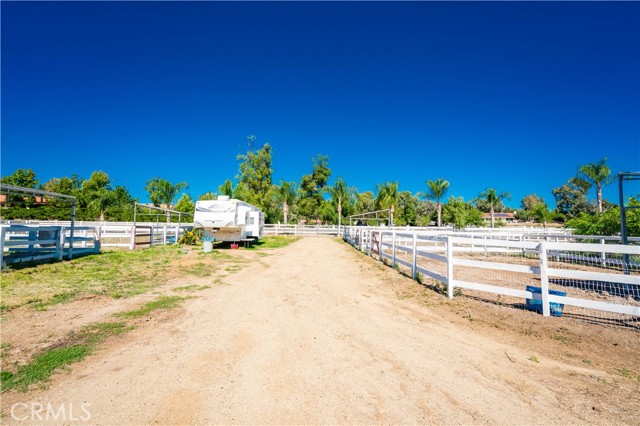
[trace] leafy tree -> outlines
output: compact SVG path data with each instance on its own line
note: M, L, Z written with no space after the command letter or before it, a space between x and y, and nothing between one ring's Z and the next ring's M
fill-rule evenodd
M390 209L390 225L394 225L393 215L395 207L398 203L399 192L398 191L398 182L386 182L377 186L378 192L374 203L376 210Z
M538 196L534 193L525 196L521 201L521 205L522 209L529 211L533 211L537 205L541 204L545 204L544 200L543 198Z
M489 208L489 212L491 216L491 227L493 228L495 225L495 219L494 217L496 206L501 205L503 200L510 198L510 194L505 192L499 193L493 188L488 188L479 194L478 199L479 201L483 201L487 204Z
M620 208L616 206L601 213L590 214L582 213L566 222L565 226L574 229L574 234L581 235L620 235ZM627 209L627 215L626 219L628 236L640 237L640 208ZM640 193L638 196L629 198L628 206L640 207Z
M461 229L467 226L480 226L483 224L482 217L482 212L469 203L465 202L462 197L458 197L450 196L447 202L443 207L443 221L454 226L456 228Z
M154 205L155 206L163 206L167 209L171 209L171 204L180 191L187 188L188 186L186 182L181 182L174 184L164 179L156 177L147 182L145 189L149 194L149 198ZM170 213L166 211L167 222L170 222Z
M417 214L417 206L418 200L410 192L406 191L400 191L398 198L398 211L395 215L397 224L403 226L405 225L414 226L417 224L418 215Z
M187 193L183 193L178 201L175 206L175 210L183 213L194 214L195 206L191 197Z
M1 182L5 184L26 188L30 188L35 189L38 185L40 180L36 179L36 174L30 169L23 169L19 168L12 174L8 176L2 177Z
M112 181L106 172L102 171L94 171L88 180L83 181L80 190L80 206L88 210L97 211L98 218L101 222L105 220L105 214L107 209L115 204L116 200L113 194L111 185ZM95 218L94 213L87 211L85 213L89 214L91 218Z
M311 174L302 176L300 186L301 195L298 204L299 214L307 218L312 218L319 219L319 209L323 199L322 194L331 174L331 170L328 166L328 156L319 155L313 161L313 169Z
M358 214L374 211L374 196L373 192L369 191L364 192L356 194L355 213Z
M294 182L289 182L281 181L281 185L276 188L276 193L277 201L282 204L282 209L284 220L284 224L288 224L288 216L290 207L294 206L297 198L296 183Z
M207 192L203 194L202 194L198 197L198 201L203 200L213 200L217 198L217 196L215 193L211 192Z
M430 226L432 219L432 217L436 211L436 206L434 201L428 200L424 200L416 199L416 209L417 219L416 224L419 226ZM436 218L437 221L437 215Z
M329 188L329 192L336 207L337 210L338 226L340 230L341 225L341 221L343 214L343 204L353 204L355 201L356 193L356 189L347 185L345 181L340 177L338 178L333 186Z
M440 227L441 225L441 211L442 207L441 200L445 195L449 187L449 182L443 178L439 178L434 181L428 179L426 182L428 186L428 191L425 197L431 200L436 201L437 219L437 226Z
M553 212L550 211L545 203L537 203L533 208L532 213L535 218L541 223L542 223L544 228L546 228L548 223L553 219Z
M251 150L244 154L237 157L240 162L239 169L239 173L236 177L238 180L238 186L236 190L239 194L233 193L237 197L242 194L242 200L251 204L255 205L264 210L266 209L269 194L272 184L272 171L271 167L272 161L272 147L266 142L262 148L252 151Z
M584 165L579 168L579 177L580 177L588 181L596 187L596 192L598 212L602 213L603 209L602 186L609 184L613 181L610 168L606 164L607 159L606 157L595 163L591 163Z
M582 213L592 212L587 199L587 194L590 184L582 178L573 177L560 187L551 190L556 201L556 211L570 218L576 217Z
M233 183L230 179L226 179L224 183L218 187L218 193L219 195L228 196L231 198L235 197L234 196L234 192Z

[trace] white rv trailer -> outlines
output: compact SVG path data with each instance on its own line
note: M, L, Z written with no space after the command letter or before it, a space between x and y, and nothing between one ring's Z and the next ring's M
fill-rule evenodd
M261 239L264 235L264 214L260 209L254 206L237 199L231 199L227 196L219 196L217 200L201 200L196 202L194 217L194 228L203 228L205 233L205 237L213 237L219 241L237 242L249 239Z

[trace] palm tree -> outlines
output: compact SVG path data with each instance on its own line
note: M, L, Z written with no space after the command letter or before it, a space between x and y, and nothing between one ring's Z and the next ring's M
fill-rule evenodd
M606 157L596 163L591 163L584 165L579 168L579 177L584 179L595 185L598 208L599 213L603 211L602 200L602 186L612 183L611 170L606 164L607 159Z
M533 211L533 215L542 223L544 228L546 228L548 222L550 222L553 218L553 213L550 211L545 203L540 203L535 205Z
M145 189L148 191L151 202L156 206L160 206L164 205L166 209L170 209L172 202L181 190L188 187L187 182L181 182L174 185L167 180L156 177L147 182ZM167 222L170 222L170 212L166 211Z
M296 187L295 189L296 183L294 182L289 182L281 181L281 185L276 188L276 192L277 198L282 204L282 208L284 217L284 224L288 224L288 218L289 206L294 204L297 196Z
M229 179L227 179L223 184L218 187L218 194L221 195L228 196L233 199L234 191L233 186L233 182Z
M501 201L506 199L510 199L511 195L505 192L498 194L494 188L488 188L479 194L478 199L485 200L488 205L490 209L491 223L492 229L495 225L495 218L494 220L495 207L499 205Z
M441 225L441 213L442 207L441 200L445 195L449 187L449 182L443 178L439 178L434 181L428 179L426 182L429 188L426 198L436 202L437 216L437 226L440 227Z
M398 182L386 182L383 184L378 186L378 194L374 202L377 209L390 209L390 218L389 225L392 226L393 224L393 213L398 200L399 193L398 192Z
M334 185L328 189L329 194L330 193L333 200L337 204L338 222L338 233L340 233L343 202L348 201L353 202L354 197L355 199L356 192L355 188L348 186L344 180L339 176Z

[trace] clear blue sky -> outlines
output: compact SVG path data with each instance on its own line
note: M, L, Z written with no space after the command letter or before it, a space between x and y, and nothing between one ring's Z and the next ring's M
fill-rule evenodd
M145 182L156 175L174 182L188 181L192 197L216 188L237 173L236 155L247 150L246 135L257 135L257 145L272 143L274 180L296 180L311 170L311 158L320 152L329 156L334 179L340 176L363 192L384 181L399 181L401 190L423 191L426 179L445 178L451 182L450 194L473 198L487 186L513 193L510 205L518 207L521 197L533 191L554 205L550 191L576 173L578 165L608 157L612 170L640 170L640 4L631 2L366 3L70 2L2 2L2 176L21 168L33 168L41 181L77 173L86 178L94 170L103 170L138 197L146 201ZM616 202L617 190L614 184L605 190L605 196Z

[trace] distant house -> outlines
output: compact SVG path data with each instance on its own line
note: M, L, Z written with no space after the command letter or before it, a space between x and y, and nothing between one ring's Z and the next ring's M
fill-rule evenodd
M518 220L515 213L494 213L494 218L496 221L500 220L506 223L513 223L518 222ZM491 221L491 214L489 213L483 213L482 217L484 222L486 223L490 223Z
M47 201L44 197L38 196L33 197L35 205L41 204L45 204L48 202ZM3 206L7 204L7 196L4 194L0 194L0 205L4 205ZM23 199L27 200L27 197L23 197Z

